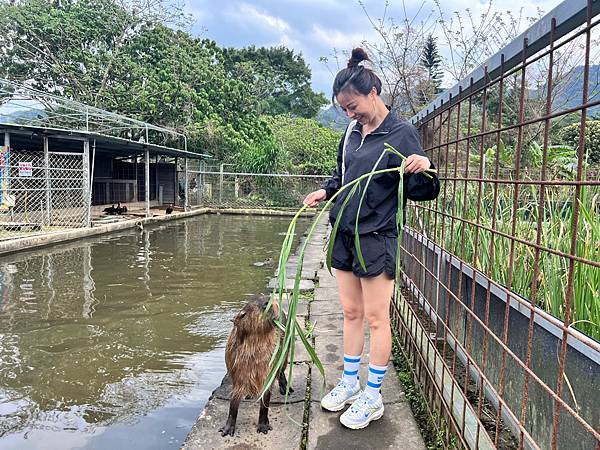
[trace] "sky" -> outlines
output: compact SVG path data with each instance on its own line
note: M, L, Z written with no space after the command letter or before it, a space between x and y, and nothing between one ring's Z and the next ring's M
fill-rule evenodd
M252 45L269 47L283 45L301 54L311 69L313 89L325 93L329 98L334 75L338 68L333 55L334 49L347 52L366 39L372 41L378 38L358 0L222 0L218 2L213 0L186 0L186 9L193 17L192 34L215 40L220 46L241 47ZM436 8L433 0L406 1L404 10L401 0L389 0L387 17L393 17L398 23L405 17L413 18L419 10L422 18L428 15ZM517 16L516 4L523 7L523 16L535 16L539 9L547 13L559 4L560 0L495 0L492 7L502 11L511 10ZM487 2L476 0L439 0L443 12L449 17L455 11L464 12L468 8L476 18L487 8ZM382 17L385 7L385 0L363 0L363 4L371 17L375 19ZM322 56L330 59L328 64L319 61ZM341 54L343 64L348 57Z

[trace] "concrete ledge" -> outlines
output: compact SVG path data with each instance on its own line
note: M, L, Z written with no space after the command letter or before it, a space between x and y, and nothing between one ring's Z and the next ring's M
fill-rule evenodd
M301 279L299 285L299 292L305 292L314 290L314 282L310 280ZM286 283L285 287L288 291L292 291L294 287L295 281L293 278L286 278ZM274 289L278 287L278 278L272 278L269 282L268 289Z
M294 217L297 211L289 210L280 210L258 209L260 208L239 209L203 208L208 209L209 213L214 214L241 215L256 215L271 216ZM316 212L307 211L301 214L300 217L314 217Z
M236 449L255 450L270 449L297 450L301 439L304 410L304 403L299 403L284 405L275 405L269 408L269 421L273 429L267 435L256 432L259 412L259 402L243 402L240 406L234 436L222 437L218 430L224 425L228 415L229 401L213 398L207 404L187 438L182 448L186 450L227 449Z
M323 411L318 403L313 402L311 406L308 449L325 450L336 450L341 449L350 450L383 449L422 450L426 448L409 406L405 403L385 404L385 413L382 418L370 424L367 428L360 430L351 430L342 426L339 420L341 413Z

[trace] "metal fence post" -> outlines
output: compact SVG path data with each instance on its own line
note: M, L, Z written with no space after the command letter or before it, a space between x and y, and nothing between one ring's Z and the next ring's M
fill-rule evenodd
M174 185L174 189L173 206L178 205L179 195L179 190L178 169L178 159L176 156L174 160L175 162Z
M89 139L85 139L83 143L83 175L82 173L83 179L83 190L84 206L86 210L85 221L84 227L89 227L91 218L91 207L90 184L90 176L89 153Z
M44 160L45 185L46 195L46 213L45 217L47 226L51 226L51 186L50 173L49 150L49 145L48 136L43 136Z
M149 151L146 147L145 152L145 216L150 218L150 170Z
M219 206L221 206L222 202L223 181L223 177L224 165L226 164L221 164L220 167L219 189Z
M187 155L184 159L184 211L188 211L190 206L189 197L189 193L188 172L188 158Z

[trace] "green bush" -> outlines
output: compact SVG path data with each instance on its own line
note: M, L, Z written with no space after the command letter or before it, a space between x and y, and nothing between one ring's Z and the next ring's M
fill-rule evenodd
M332 130L322 125L314 119L296 118L284 115L265 118L273 135L275 144L278 149L278 168L285 172L293 174L306 174L329 175L335 168L338 144L342 134Z
M600 163L600 120L590 120L586 122L585 142L587 162L590 164L596 164ZM560 130L559 135L562 142L563 143L577 148L580 136L580 123L576 123L565 127Z

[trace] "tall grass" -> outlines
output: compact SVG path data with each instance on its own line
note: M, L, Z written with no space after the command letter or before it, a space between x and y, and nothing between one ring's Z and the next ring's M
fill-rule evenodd
M443 246L482 272L490 274L490 278L526 298L531 298L533 286L537 284L537 305L559 318L564 318L569 259L543 250L539 252L539 275L534 281L535 248L515 241L512 283L508 286L509 278L510 238L496 234L491 247L492 233L481 228L478 232L478 243L475 249L475 226L455 219L452 234L450 230L450 220L446 219ZM572 315L573 327L600 341L600 269L577 260L574 264ZM547 188L543 207L540 234L540 244L544 247L569 254L571 246L571 227L573 218L572 187L562 186ZM600 261L600 189L596 186L582 186L579 202L580 212L578 224L575 256L590 261ZM515 219L515 237L536 243L539 210L537 193L539 186L522 187L519 193ZM469 185L464 196L464 184L458 183L445 205L440 201L440 208L449 214L475 222L479 200L476 186ZM514 186L498 185L494 229L512 236ZM493 228L493 188L487 186L482 195L479 223L484 227ZM462 234L465 227L465 239L462 243Z

